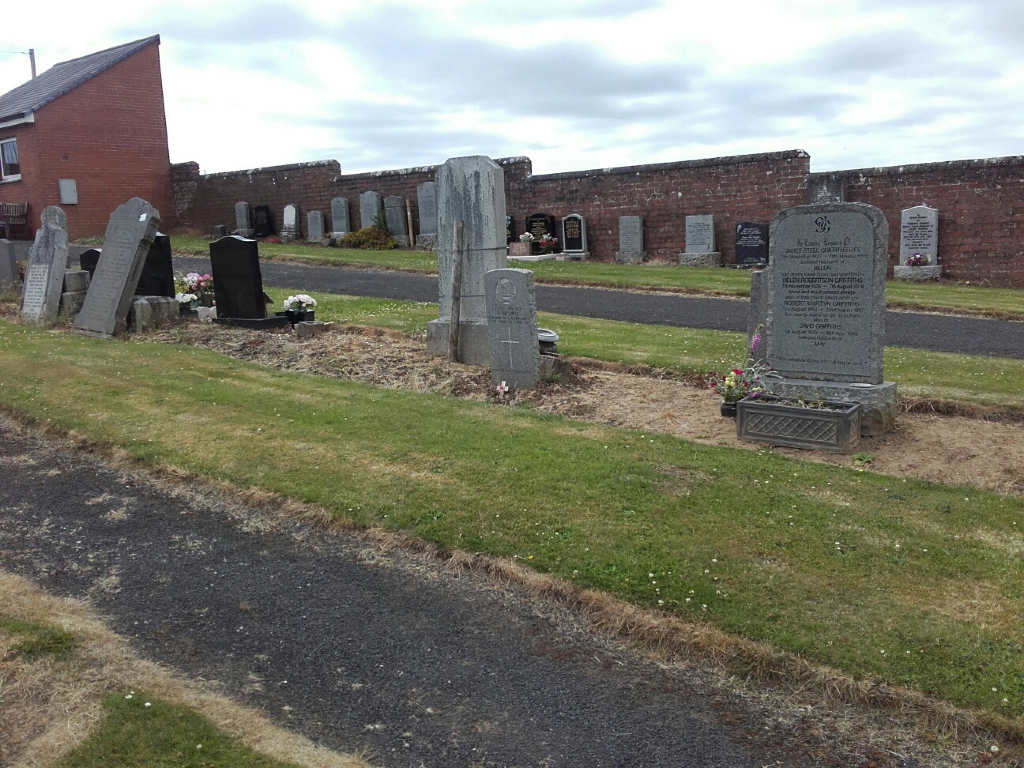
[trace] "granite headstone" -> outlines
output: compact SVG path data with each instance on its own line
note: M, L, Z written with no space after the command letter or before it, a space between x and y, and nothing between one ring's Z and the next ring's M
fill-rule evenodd
M251 237L253 233L252 215L249 203L241 201L235 203L236 229L237 234L244 237Z
M737 267L744 267L765 266L768 261L768 225L754 222L741 222L736 225L736 232L735 247L736 259L735 263Z
M555 220L553 215L542 213L534 213L527 218L526 231L532 234L537 241L545 235L549 235L553 236L555 232Z
M344 236L350 232L349 203L347 198L341 197L336 197L331 200L331 208L332 234L336 237Z
M63 210L55 206L49 206L42 211L41 228L36 231L34 242L31 246L22 297L21 316L24 320L39 322L52 320L57 317L68 258L68 238L66 216Z
M160 225L159 212L142 198L134 198L116 209L109 219L102 247L103 256L97 264L83 305L74 322L74 329L87 335L109 338L126 330L128 313L148 254Z
M175 297L175 292L171 245L170 236L157 232L147 254L143 268L134 295L145 296L156 296Z
M437 197L436 182L431 181L423 183L417 186L417 201L419 212L419 234L427 234L436 235L438 227L437 212Z
M580 259L585 260L589 255L588 251L587 230L585 218L579 214L570 214L562 219L562 251L564 256L569 259Z
M377 217L382 205L380 192L368 191L360 194L359 198L360 218L360 228L364 229L373 226L375 218Z
M84 250L79 256L79 261L81 269L88 272L91 278L94 276L97 265L102 253L102 249L98 248Z
M210 243L210 256L218 318L261 319L267 317L258 254L258 242L232 235Z
M807 185L807 204L845 202L847 181L845 176L841 174L816 174L809 177Z
M405 202L403 198L398 196L389 196L384 199L384 207L389 233L394 240L401 246L409 246L409 239L407 229L407 220L405 210Z
M497 269L486 272L485 279L487 330L490 355L491 383L496 386L503 383L510 389L535 387L540 378L540 356L537 332L536 303L532 271L520 269Z
M282 224L280 235L282 241L287 242L293 241L299 238L300 234L299 227L299 210L297 204L289 204L283 207Z
M317 210L307 212L307 240L313 242L320 242L325 236L323 212Z
M894 268L894 277L901 279L922 280L937 279L941 276L942 268L938 261L938 210L925 205L919 205L901 211L901 223L899 265ZM915 254L919 254L927 259L926 264L909 266L908 259Z
M715 242L714 219L713 215L689 215L685 217L685 227L686 251L680 255L680 265L703 267L710 266L721 266L721 255L715 248Z
M615 256L617 261L629 264L640 264L648 257L644 249L643 228L643 218L639 216L622 216L618 218L619 226L619 249Z
M516 241L517 236L515 222L513 215L506 215L506 241L508 245Z
M254 236L259 237L269 237L275 234L275 230L271 208L265 205L258 205L253 208L253 220Z
M19 282L17 263L15 255L15 248L14 243L4 238L0 238L0 285L9 286L14 285Z

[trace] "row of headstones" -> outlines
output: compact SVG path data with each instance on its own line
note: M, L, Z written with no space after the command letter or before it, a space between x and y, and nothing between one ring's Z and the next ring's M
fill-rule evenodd
M389 233L400 245L408 246L410 242L407 201L399 196L382 197L379 192L367 191L359 196L360 228L371 227L383 207ZM234 233L244 237L268 237L275 234L270 206L251 206L248 202L240 201L235 204L236 227ZM419 233L415 240L418 247L432 247L437 231L437 198L435 182L425 182L417 186L417 198L419 213ZM330 234L336 239L351 232L349 201L346 197L336 197L331 200L330 221ZM281 236L284 241L300 239L298 204L288 204L283 208ZM326 221L322 210L307 211L306 241L321 242L327 239Z

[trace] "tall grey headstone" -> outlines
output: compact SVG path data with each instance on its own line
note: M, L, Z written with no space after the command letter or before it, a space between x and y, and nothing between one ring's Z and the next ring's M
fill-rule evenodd
M17 263L15 253L15 247L14 243L4 238L0 238L0 286L12 286L19 283Z
M454 222L463 220L465 229L465 254L461 287L459 359L465 363L488 365L490 360L486 328L486 311L484 277L489 270L506 268L507 262L505 227L505 199L503 169L485 155L448 159L438 170L436 176L438 200L438 254L440 315L438 320L428 323L428 351L441 355L447 354L454 254Z
M814 399L821 397L862 403L864 434L879 434L892 426L895 416L895 384L883 382L884 323L888 233L887 221L879 208L861 203L828 203L800 206L782 211L771 223L769 241L767 338L769 362L780 378L765 380L770 392Z
M52 320L57 317L68 257L68 238L66 216L63 210L55 206L49 206L42 211L41 227L36 233L34 242L30 250L22 298L21 317L25 320L37 322Z
M397 196L389 196L384 199L384 207L389 233L394 240L400 245L408 247L409 243L404 198Z
M490 356L491 383L496 386L503 383L510 389L535 387L540 377L540 356L537 332L536 301L532 271L520 269L496 269L485 273L487 328Z
M282 225L280 235L282 241L287 242L293 241L299 237L299 215L298 206L294 204L287 204L283 210Z
M686 266L721 266L721 254L715 248L714 216L709 215L689 215L685 217L685 225L686 251L680 255L680 264Z
M368 191L360 194L359 198L360 218L360 228L366 228L371 227L382 206L381 197L380 193L373 191Z
M252 218L250 206L248 202L241 201L235 203L236 229L237 234L243 237L251 237L254 231L252 223Z
M938 279L941 275L942 269L938 262L938 210L925 205L920 205L903 210L901 216L899 265L894 268L894 277L901 279L921 280ZM916 253L927 258L927 264L914 266L908 265L908 259Z
M332 198L331 206L332 234L336 237L342 236L350 232L349 205L347 198L341 197Z
M74 322L74 329L88 335L110 338L127 329L127 315L148 254L160 225L159 212L143 199L135 198L115 209L108 222L102 248L102 257L98 262L83 305Z
M307 212L307 240L314 242L320 242L324 237L324 220L323 213L317 210Z
M425 182L417 186L417 200L419 212L419 233L436 235L438 230L437 207L437 187L436 182Z
M643 228L643 218L639 216L620 216L619 221L619 250L616 254L616 260L628 264L637 264L646 260L647 254L644 249Z

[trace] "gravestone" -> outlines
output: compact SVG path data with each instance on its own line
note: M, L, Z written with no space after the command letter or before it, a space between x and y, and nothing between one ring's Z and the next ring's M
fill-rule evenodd
M506 240L507 244L511 244L516 241L516 230L514 217L510 215L506 215Z
M685 217L686 251L680 255L680 264L684 266L704 267L721 266L721 255L715 248L714 216L709 215L689 215Z
M17 261L15 255L15 248L14 243L4 238L0 238L0 286L12 286L17 284L19 280Z
M57 317L68 256L68 240L66 216L63 210L55 206L49 206L42 211L41 228L36 231L34 242L30 250L23 291L21 309L21 319L36 322L50 321Z
M147 254L139 281L134 293L139 296L154 296L175 297L175 291L170 236L157 232Z
M237 202L235 205L236 227L236 233L243 237L251 237L254 231L252 221L250 206L248 202Z
M437 195L436 182L431 181L423 183L417 186L417 202L419 214L419 234L415 237L416 248L432 249L436 248L437 238Z
M821 174L809 177L807 187L807 204L846 202L846 176L839 174Z
M487 271L485 278L487 332L490 355L490 370L492 385L504 384L510 389L535 387L540 377L540 358L533 273L528 270L510 268Z
M307 240L311 242L320 242L325 236L323 212L317 210L307 212Z
M899 265L894 268L894 277L898 279L919 280L939 279L942 269L938 262L938 210L925 205L920 205L901 211L901 227ZM907 261L914 253L928 258L927 265L910 266Z
M562 251L564 259L585 261L589 255L588 250L586 221L581 214L570 214L562 219Z
M736 234L735 245L736 259L735 266L742 267L766 266L768 262L768 225L751 222L741 222L736 225Z
M280 235L282 242L290 242L299 238L300 234L298 221L299 211L297 204L289 204L283 207L282 224Z
M91 277L87 271L81 270L66 270L64 278L60 300L60 312L66 316L73 319L81 309L84 303Z
M359 197L360 219L360 228L364 229L373 226L374 220L378 214L381 208L381 197L380 193L372 191L363 192Z
M275 235L272 212L269 206L263 205L258 205L253 208L253 233L255 237L269 237Z
M458 357L461 362L488 366L490 359L487 333L484 276L489 270L505 268L507 263L505 238L501 227L506 214L503 169L496 163L484 155L448 159L437 171L438 215L439 319L428 323L427 348L432 354L447 355L451 314L452 270L454 259L454 222L464 221L465 246L461 290Z
M349 204L347 198L341 197L332 198L331 205L332 235L337 238L350 233Z
M619 221L619 251L615 254L616 261L629 264L641 264L648 256L644 249L643 232L643 218L639 216L620 216Z
M258 242L232 235L210 243L210 258L218 318L262 319L267 317L258 253Z
M134 198L116 209L109 219L102 248L103 255L97 264L82 308L75 320L73 328L83 334L108 338L124 332L127 327L127 315L148 254L160 225L159 212L142 198Z
M227 235L228 231L226 226L222 224L218 224L214 226L213 235L216 238L222 237Z
M79 256L79 260L81 269L88 272L91 278L94 276L97 265L102 253L102 249L98 248L92 248L82 252Z
M770 266L768 270L767 356L773 369L781 378L768 377L764 381L770 393L813 400L824 399L862 403L862 434L870 436L886 432L895 421L896 384L883 382L884 322L888 232L887 220L879 209L862 203L832 203L800 206L780 212L770 226Z
M542 213L534 213L527 218L526 231L532 234L536 240L540 240L544 235L549 235L554 236L555 230L555 220L553 215Z
M389 196L384 199L384 207L389 233L398 244L404 247L409 247L409 238L407 228L407 220L405 210L405 202L403 198L398 196Z

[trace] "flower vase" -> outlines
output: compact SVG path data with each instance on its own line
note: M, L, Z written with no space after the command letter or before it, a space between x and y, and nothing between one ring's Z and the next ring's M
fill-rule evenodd
M736 418L737 414L737 404L734 402L721 402L720 412L722 417L732 418Z

